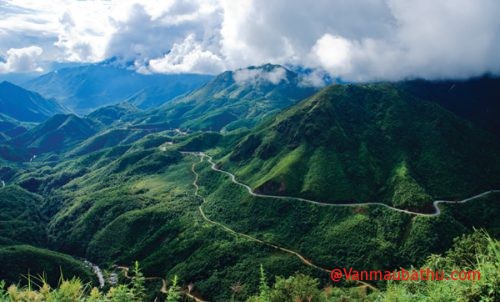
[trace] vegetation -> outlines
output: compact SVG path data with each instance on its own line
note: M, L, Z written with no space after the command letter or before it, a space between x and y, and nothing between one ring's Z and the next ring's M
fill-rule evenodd
M275 116L267 105L282 108L298 100L275 103L291 87L237 86L229 73L201 89L228 92L206 102L210 108L186 108L193 104L202 104L201 99L190 101L198 92L185 96L186 104L177 108L183 119L162 121L163 113L139 112L126 106L106 108L84 118L68 115L56 116L0 147L0 152L19 158L17 162L1 160L0 177L8 182L0 191L0 260L9 264L0 268L0 275L9 284L16 284L16 292L32 294L23 274L46 275L51 294L60 295L74 287L73 297L95 301L178 299L181 288L210 301L269 301L365 299L389 299L400 292L416 299L440 289L425 285L374 284L385 291L380 295L342 283L332 289L328 274L306 265L295 255L249 239L244 234L298 252L316 265L326 268L385 269L430 265L430 254L442 254L452 246L454 238L471 233L474 227L486 229L495 240L500 235L498 194L492 194L465 204L443 204L441 216L433 217L409 215L378 206L324 207L294 200L252 197L244 188L231 182L226 175L213 171L207 161L179 151L202 151L214 156L219 167L237 173L237 178L264 193L300 196L330 202L380 201L417 211L431 211L429 201L439 198L460 199L496 187L499 182L499 144L493 137L436 105L416 98L391 84L349 85L331 87ZM131 280L120 274L118 285L100 290L92 289L96 284L90 270L74 257L89 259L110 274L119 266L140 261L142 269L130 269ZM473 292L458 288L451 289L475 300L488 299L488 291L482 286ZM267 97L250 106L256 115L250 115L247 107L233 108L239 98L251 100L260 92ZM224 128L223 132L185 132L174 129L163 130L178 123L202 129ZM200 198L194 195L192 164L197 172ZM161 278L169 278L167 294L158 294ZM215 100L227 103L227 112L217 112ZM251 130L240 129L260 120L262 124ZM26 149L46 152L34 158ZM200 213L200 205L208 218L218 224L206 220ZM487 252L483 249L471 251L471 255ZM484 242L477 236L467 242ZM127 124L138 117L141 124ZM31 286L39 294L46 289ZM116 116L124 120L109 124ZM62 269L66 281L59 282ZM239 233L228 232L221 224ZM452 259L451 252L441 257ZM237 117L232 123L225 117ZM61 138L62 144L51 143Z
M484 231L475 231L474 233L456 238L453 247L442 255L430 255L420 269L427 269L443 271L449 273L455 270L468 270L479 271L481 275L480 279L475 281L469 280L455 281L451 280L387 281L380 290L374 291L363 285L349 288L328 284L323 285L319 279L300 273L294 274L287 278L279 276L275 277L272 286L267 277L267 273L261 264L259 282L256 294L246 298L241 294L244 286L239 283L232 286L233 294L230 301L265 302L295 301L300 302L312 301L316 302L343 301L383 301L387 302L398 301L497 301L500 297L499 287L500 279L500 242L492 238ZM107 302L144 301L146 297L145 278L136 261L133 274L127 282L115 285L106 290L101 290L82 282L78 279L62 279L57 287L53 288L44 278L32 278L26 287L12 285L6 288L5 281L0 281L0 301L80 301ZM175 275L164 297L165 301L173 302L182 300L182 294L177 282L179 278Z
M228 71L221 74L200 88L191 92L186 95L167 104L162 108L144 118L147 123L167 122L172 127L180 127L198 130L205 130L218 131L222 129L229 131L239 128L250 128L261 122L264 118L272 116L284 108L288 107L313 94L317 90L311 87L306 87L301 84L299 75L279 65L266 64L266 65L234 71ZM273 83L269 80L265 80L265 74L279 73L282 69L284 78L277 83ZM237 80L239 72L254 75L246 80Z
M29 284L23 287L15 285L10 285L7 289L5 281L0 281L0 302L30 302L35 301L58 302L136 302L145 301L146 298L144 282L144 278L137 263L134 265L134 273L129 282L118 284L110 287L106 290L99 289L81 281L77 278L65 279L61 277L58 286L52 287L43 276L34 278L29 277ZM167 295L166 301L173 302L181 301L181 296L178 288L172 285Z
M3 264L0 270L0 279L13 283L17 283L26 284L27 281L26 276L30 275L37 276L45 275L45 282L53 286L57 285L58 281L63 275L68 278L78 277L86 282L95 281L95 277L87 267L83 263L68 255L48 250L27 245L12 245L0 248L0 260Z
M334 203L347 202L383 202L404 208L425 210L431 200L464 198L496 187L500 181L500 145L496 138L434 104L416 98L393 84L377 83L378 84L333 85L295 106L291 107L249 133L238 145L222 157L221 164L235 173L240 179L260 192L279 195L298 196Z
M321 289L319 280L302 274L297 274L287 278L277 277L271 289L266 280L264 271L261 267L261 283L258 294L247 299L248 302L289 301L382 301L391 302L396 301L400 302L409 301L498 301L500 297L500 241L493 239L483 231L477 231L469 235L457 238L453 247L443 255L431 255L420 269L446 272L447 276L454 270L460 271L464 270L479 271L481 275L480 280L449 280L389 281L386 288L381 291L367 291L366 287L353 288L349 289L329 286Z

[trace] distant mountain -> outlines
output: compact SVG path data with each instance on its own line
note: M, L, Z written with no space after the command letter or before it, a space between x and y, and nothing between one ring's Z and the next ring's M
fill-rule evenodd
M0 113L0 132L4 132L15 128L19 126L20 122L10 117Z
M151 123L168 122L174 127L179 127L196 129L215 130L225 129L229 130L242 127L252 127L263 119L313 94L318 89L304 86L298 74L278 65L267 64L259 67L250 67L233 71L227 71L221 74L200 88L167 104L147 118L142 122Z
M400 83L399 86L417 97L435 102L458 115L469 120L500 137L500 77L483 76L483 77L459 81L448 80L436 81L415 80Z
M9 82L5 82L0 83L0 113L8 116L20 121L31 122L39 122L43 121L57 113L61 113L68 112L64 108L55 101L51 99L46 99L37 93L30 91L24 89Z
M183 94L198 88L211 78L204 76L200 78L196 75L184 75L180 74L175 76L175 79L170 80L163 84L146 87L137 92L125 100L130 103L141 109L157 108L163 105L169 101Z
M110 63L106 61L100 64L95 64L65 68L53 71L29 81L25 84L28 88L38 92L45 97L54 98L77 113L85 114L100 107L113 104L132 98L134 104L141 108L162 104L177 96L199 87L208 81L212 76L193 74L152 74L148 75L137 73L133 69ZM148 91L154 92L149 95Z
M132 120L135 115L141 112L138 108L128 102L124 102L119 104L102 107L90 113L87 117L94 120L99 122L107 126L130 120Z
M89 119L81 118L73 114L65 115L59 114L31 129L22 135L13 140L13 145L26 149L35 154L49 152L56 152L69 149L77 143L82 141L97 133L99 126L97 123Z
M434 103L416 98L394 84L376 84L336 85L328 87L310 98L290 108L250 133L232 151L222 164L233 170L237 176L260 192L282 195L300 196L327 202L367 202L382 201L401 207L414 208L429 205L429 201L440 198L463 198L500 186L500 143L494 136L464 120Z
M28 127L27 123L24 123L14 119L10 117L0 113L0 141L4 140L5 141L13 137L18 136L26 132L28 128Z

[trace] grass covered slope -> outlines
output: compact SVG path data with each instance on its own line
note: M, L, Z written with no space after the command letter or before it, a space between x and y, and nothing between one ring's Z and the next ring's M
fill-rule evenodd
M287 195L303 196L312 199L333 202L370 202L383 201L399 207L414 208L420 207L437 198L463 198L500 186L500 144L496 138L433 103L418 99L390 84L374 84L344 85L331 86L280 114L274 119L248 134L224 160L223 165L235 172L237 176L260 192Z
M72 146L97 133L98 125L91 120L79 117L73 114L65 115L59 114L52 117L46 121L31 129L27 132L12 141L15 146L22 147L34 153L57 152L68 149Z
M251 67L234 71L227 71L221 74L200 88L184 96L173 101L145 119L147 123L169 122L172 126L202 130L217 130L224 129L231 130L243 127L251 127L260 122L266 117L278 112L283 109L314 93L316 89L302 85L299 75L279 65L266 64L258 67Z
M90 269L85 266L82 262L68 255L52 251L45 249L27 245L14 245L10 246L0 247L0 261L3 265L0 269L0 279L12 283L28 284L28 280L26 279L29 273L33 277L45 275L49 284L53 286L58 285L61 275L65 278L70 278L77 277L87 282L96 281Z
M124 102L119 104L102 107L90 113L90 114L86 117L99 122L108 127L109 127L113 124L119 124L132 119L134 115L141 111L133 105L126 102Z
M0 264L0 278L10 283L28 283L25 277L29 274L36 277L43 274L47 275L47 281L52 285L57 285L62 270L66 278L79 277L87 282L94 280L92 273L79 261L70 256L34 246L44 246L48 244L46 229L47 219L42 213L43 200L41 196L30 193L16 186L10 185L0 189Z
M26 191L16 186L9 186L2 188L0 186L0 245L17 244L23 243L30 244L42 244L46 242L46 238L45 225L47 221L41 213L42 200L41 196L36 195Z

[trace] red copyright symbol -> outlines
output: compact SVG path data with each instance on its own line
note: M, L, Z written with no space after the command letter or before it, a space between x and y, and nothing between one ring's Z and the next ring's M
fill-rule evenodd
M339 269L333 269L331 272L331 278L333 282L339 282L343 275L341 270Z

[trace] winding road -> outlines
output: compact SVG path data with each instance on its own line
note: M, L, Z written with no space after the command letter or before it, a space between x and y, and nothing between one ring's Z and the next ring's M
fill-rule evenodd
M218 172L229 176L232 182L246 189L251 196L262 198L270 198L286 200L293 200L310 203L318 206L339 207L349 207L372 206L382 206L398 212L412 215L432 217L438 216L442 213L438 205L442 203L449 204L461 204L478 199L482 198L488 195L496 193L500 193L500 190L490 190L468 198L459 201L439 200L433 201L434 213L423 213L397 208L383 203L375 202L353 203L329 203L316 201L298 197L273 195L267 195L254 192L252 188L245 184L238 181L234 174L218 168L212 157L202 152L180 152L183 154L194 155L202 158L202 159L206 157L211 165L211 169Z
M491 190L459 201L437 200L433 201L434 213L424 213L411 211L390 206L386 204L375 202L334 204L316 201L298 197L261 194L254 192L252 188L245 184L237 180L235 175L227 171L218 168L212 157L202 152L192 152L182 151L181 153L187 155L193 155L200 158L200 161L192 164L191 170L196 177L192 183L195 188L195 196L201 199L202 203L198 208L201 215L206 222L219 227L227 232L236 236L242 237L248 240L262 244L297 257L303 264L318 270L329 274L332 270L318 266L301 254L297 252L264 240L259 239L243 233L238 232L223 224L208 218L202 207L206 202L206 198L199 194L199 184L198 186L199 175L196 171L196 166L201 163L207 158L212 170L227 175L233 183L238 185L246 189L251 196L262 198L272 198L286 200L294 200L313 204L318 206L341 207L378 206L385 207L395 211L411 215L431 217L439 216L442 213L438 205L442 203L453 204L461 204L481 198L494 193L500 193L500 190ZM145 277L145 280L161 280L162 284L160 292L166 294L168 293L166 279L159 277ZM182 290L183 294L197 302L207 302L193 295L187 290ZM129 268L124 266L114 266L123 271L125 278L129 279L133 278L128 275ZM379 290L372 285L363 281L355 281L362 286L377 291Z
M211 160L211 158L202 153L200 157L200 161L197 163L193 163L191 169L195 176L193 183L194 188L195 186L195 196L200 198L202 200L202 204L198 208L201 215L203 219L211 224L218 226L223 229L227 232L247 239L273 248L292 255L296 256L303 263L308 266L316 269L323 272L330 274L331 270L326 268L321 267L315 264L304 256L297 252L277 245L273 243L258 239L247 234L242 233L238 232L219 222L212 220L208 218L203 209L203 204L206 203L206 198L205 198L199 194L199 184L198 186L199 175L196 171L196 165L202 163L205 157L209 158L209 161L212 165L212 169L214 169L214 164ZM364 287L368 287L374 290L379 290L370 284L363 281L356 281ZM185 154L193 154L198 156L200 153L196 153L182 152ZM225 172L229 174L231 173Z

